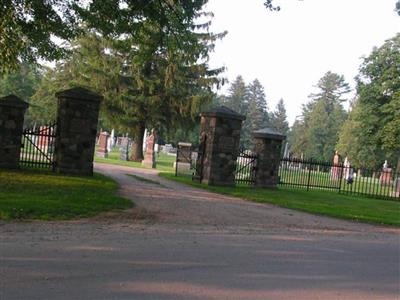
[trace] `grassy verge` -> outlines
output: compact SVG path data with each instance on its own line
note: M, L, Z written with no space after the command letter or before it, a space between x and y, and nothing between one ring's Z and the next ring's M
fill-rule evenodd
M119 158L120 154L119 150L114 150L108 154L108 158L103 158L95 156L94 162L97 162L110 164L126 166L138 168L144 168L140 162L124 161ZM176 158L175 156L171 156L163 153L159 153L156 157L156 169L163 172L175 172L173 166L174 161L175 163Z
M118 184L111 179L99 174L89 177L64 176L41 172L23 171L8 171L2 170L0 173L0 219L26 219L57 220L91 216L104 211L132 207L133 203L130 200L122 198L116 195Z
M205 189L210 191L239 197L248 200L261 203L271 203L282 207L339 218L371 223L383 224L400 226L400 202L375 199L344 195L328 191L310 191L294 189L280 188L276 190L257 188L247 186L229 187L206 186L192 181L190 177L176 177L172 174L168 173L161 173L160 176L196 187Z

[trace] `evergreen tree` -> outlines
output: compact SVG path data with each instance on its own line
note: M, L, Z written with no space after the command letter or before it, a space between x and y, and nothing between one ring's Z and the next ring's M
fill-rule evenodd
M69 52L64 45L68 43L55 43L53 37L63 41L72 42L82 33L82 23L90 30L97 32L105 37L120 39L126 36L134 36L139 38L146 23L151 22L156 28L163 28L163 33L175 35L177 40L186 32L187 28L193 25L192 21L199 13L206 1L202 0L186 1L172 1L162 0L158 1L140 0L121 1L109 0L74 1L55 0L41 1L15 0L4 0L0 6L0 62L0 73L7 72L17 69L20 62L35 62L39 59L56 60L62 58Z
M328 71L319 81L317 85L319 92L315 94L310 95L311 101L303 106L302 121L295 122L293 130L303 135L296 137L292 145L292 151L299 158L303 153L305 157L321 160L328 161L332 159L338 139L338 134L346 118L346 114L341 103L347 100L343 96L350 91L349 85L345 82L344 77Z
M0 78L0 97L6 96L12 94L13 94L19 97L30 104L29 110L27 115L25 118L25 123L27 124L31 123L32 117L30 113L31 110L34 105L32 102L32 97L35 93L40 83L42 77L42 73L38 66L33 64L22 63L19 68L15 71L11 73L4 74Z
M135 37L128 37L124 40L116 40L103 38L97 34L88 34L77 41L72 56L58 67L55 78L51 79L53 83L59 87L61 82L58 78L63 78L69 86L81 85L96 91L104 96L101 112L101 120L118 130L129 132L135 141L132 151L132 160L139 160L143 158L142 147L143 135L146 127L166 131L192 123L199 111L202 104L210 101L213 95L211 91L212 86L219 83L217 76L221 70L210 70L205 62L212 43L218 36L208 33L199 33L191 32L191 26L181 40L176 40L174 36L162 35L158 30L165 30L155 27L150 21L144 29L138 41ZM163 37L163 41L156 37Z
M249 91L243 78L241 75L238 75L234 81L233 81L228 90L228 95L220 97L221 104L228 107L238 113L247 116L249 109ZM242 125L241 136L240 141L241 147L250 147L251 134L250 132L251 128L249 124L249 120L246 118Z
M228 90L228 95L222 98L222 104L228 107L238 113L246 116L248 109L248 99L249 95L248 93L248 89L244 80L242 76L238 75L234 81L233 81Z
M29 102L30 98L34 94L41 79L41 73L38 67L35 65L24 63L20 65L19 70L12 73L5 74L0 77L0 97L10 95L8 94L13 94L19 97L23 100Z
M287 135L289 131L289 125L287 119L286 110L283 99L281 98L278 103L272 115L270 123L273 128L284 135Z
M249 121L251 130L252 132L267 126L268 122L268 110L266 98L264 88L258 80L259 79L255 79L248 87L248 112L246 117Z

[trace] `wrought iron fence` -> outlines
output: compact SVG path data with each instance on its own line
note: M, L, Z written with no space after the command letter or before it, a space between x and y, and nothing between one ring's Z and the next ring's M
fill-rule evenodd
M395 199L400 200L400 174L397 173L390 169L381 170L357 169L347 166L345 166L341 163L335 165L331 163L312 160L297 159L291 158L283 158L280 163L279 174L279 185L303 188L308 190L313 189L332 190L336 190L340 193L362 195L376 198Z
M54 123L49 125L26 129L23 131L20 155L20 159L19 163L21 167L36 168L47 168L53 170L55 167L54 152L56 133L56 124Z
M235 180L236 184L242 184L251 185L255 184L255 171L256 165L257 155L251 151L242 149L240 151L236 161Z

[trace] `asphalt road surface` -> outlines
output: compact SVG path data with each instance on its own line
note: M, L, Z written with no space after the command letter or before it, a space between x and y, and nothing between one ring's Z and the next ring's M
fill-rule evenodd
M121 184L121 195L132 199L137 204L136 208L120 212L106 213L94 218L64 222L0 222L0 299L216 299L308 299L400 299L400 229L356 223L302 213L269 205L253 203L192 188L157 177L153 171L98 164L96 170L113 177ZM135 174L161 183L157 184L140 181L125 174Z

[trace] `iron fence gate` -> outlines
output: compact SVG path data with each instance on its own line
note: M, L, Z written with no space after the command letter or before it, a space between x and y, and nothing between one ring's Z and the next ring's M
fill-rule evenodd
M40 168L54 170L55 168L54 151L56 135L56 122L51 124L34 128L29 128L24 130L22 135L22 139L20 157L20 161L19 163L22 168Z
M257 155L251 151L247 150L241 149L237 158L236 164L235 177L235 182L238 184L244 184L251 185L255 184L256 167Z

